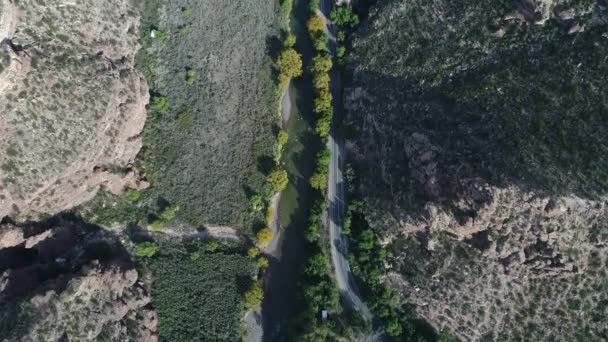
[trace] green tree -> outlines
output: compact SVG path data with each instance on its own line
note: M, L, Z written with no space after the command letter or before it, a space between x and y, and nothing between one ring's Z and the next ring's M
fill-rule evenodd
M257 232L256 235L257 240L259 245L264 246L266 246L272 241L273 237L273 233L271 229L266 227Z
M273 191L275 191L275 192L284 190L287 186L288 182L288 176L286 171L282 169L275 169L268 175L267 179L268 183L272 186Z
M345 27L346 26L353 27L359 24L359 19L357 15L353 11L352 6L344 4L333 9L330 15L333 23L339 26Z
M327 273L328 265L328 260L326 256L322 253L317 253L310 258L305 268L305 274L315 276L320 276Z
M308 3L308 8L311 13L316 13L318 9L319 11L319 6L320 0L309 0Z
M316 122L315 128L315 132L322 138L326 138L328 137L331 130L331 118L325 115L322 115Z
M317 74L328 73L331 69L333 65L332 61L331 56L330 56L326 54L322 54L315 56L312 61L311 72L312 70L313 74Z
M245 307L248 309L254 309L260 306L261 302L263 298L263 290L260 281L254 281L251 287L246 292L244 296Z
M323 191L327 188L328 182L327 175L328 174L324 173L315 172L310 178L310 185L315 189Z
M310 33L323 32L325 29L325 23L324 19L320 16L318 15L314 15L308 20L307 24L307 28Z
M332 105L332 96L329 90L330 89L320 89L317 95L314 100L314 111L318 113L322 113L327 111L331 109Z
M302 63L301 56L292 48L285 48L281 53L277 61L277 66L281 74L289 78L300 76L302 73Z
M159 247L156 243L152 242L145 242L138 244L136 248L136 255L139 257L144 257L148 258L154 256L158 250Z
M326 52L327 50L327 42L328 38L326 33L321 31L311 35L312 42L314 47L317 51Z
M315 73L313 76L313 85L315 89L315 90L319 91L320 90L329 90L330 86L330 77L328 73Z

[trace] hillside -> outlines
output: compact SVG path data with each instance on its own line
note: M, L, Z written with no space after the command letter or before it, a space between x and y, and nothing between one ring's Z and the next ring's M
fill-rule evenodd
M54 1L26 0L17 2L1 0L0 12L0 217L7 215L20 219L59 212L85 202L93 197L102 184L115 193L120 193L125 185L139 187L139 176L132 170L128 171L142 145L140 134L146 119L145 106L149 98L147 84L133 66L138 45L137 38L139 18L129 0L91 1L79 5Z
M348 153L360 176L359 194L364 198L366 217L389 251L387 275L403 304L412 299L417 305L417 312L439 330L450 330L463 340L600 340L606 337L605 287L607 274L600 267L608 260L606 246L606 167L608 103L603 90L608 86L607 4L602 1L445 1L396 1L378 2L351 41L352 51L347 62L349 81L343 98L347 112Z

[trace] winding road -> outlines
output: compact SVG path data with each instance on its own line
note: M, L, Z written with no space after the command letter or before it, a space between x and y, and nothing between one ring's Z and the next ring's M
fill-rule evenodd
M333 119L332 128L327 146L331 153L328 180L328 195L329 201L328 220L329 232L331 243L331 257L337 285L342 297L350 308L358 312L368 322L373 321L373 314L359 296L352 272L349 266L347 248L348 240L342 230L342 220L345 210L345 197L343 171L344 162L343 156L343 146L338 136L337 127L341 120L342 112L341 90L342 86L340 72L334 67L331 72L331 88L333 99ZM332 23L329 15L334 4L332 0L321 0L318 14L324 18L328 37L328 49L335 58L337 49L336 28Z

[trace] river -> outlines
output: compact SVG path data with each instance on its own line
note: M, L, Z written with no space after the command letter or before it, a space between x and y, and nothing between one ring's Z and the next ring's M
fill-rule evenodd
M265 295L262 306L264 341L287 341L288 319L297 314L298 281L301 275L302 266L307 256L304 233L306 229L310 210L312 190L308 181L314 171L316 154L323 148L323 144L314 131L314 114L312 108L313 91L311 77L306 73L299 78L292 81L289 88L291 105L291 112L286 127L289 138L283 152L282 160L289 176L289 185L282 194L279 206L279 220L282 231L278 254L270 258L265 280ZM306 29L306 24L309 14L306 0L294 0L291 22L292 33L296 36L296 49L302 56L304 66L309 65L313 55L313 48Z

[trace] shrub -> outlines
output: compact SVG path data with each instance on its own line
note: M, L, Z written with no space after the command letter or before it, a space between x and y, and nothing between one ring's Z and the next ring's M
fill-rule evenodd
M139 257L144 257L149 258L155 255L158 250L158 246L159 247L156 243L152 242L144 242L139 244L138 244L136 248L136 255Z
M259 245L264 246L266 246L272 241L273 237L273 233L271 229L267 227L258 231L256 235L257 240Z
M192 85L194 82L196 74L196 70L192 69L188 69L186 73L186 82L190 85Z
M167 97L161 96L154 96L152 100L152 108L156 111L162 113L167 112L169 108L169 102Z
M322 138L326 138L328 137L331 130L331 117L327 115L323 115L317 119L315 127L315 132Z
M275 192L284 190L286 187L288 183L288 176L286 171L282 169L275 169L268 175L267 180L270 185Z
M403 331L402 332L402 327L397 317L393 317L387 322L386 329L387 333L391 336L395 337L401 335Z
M345 31L342 30L338 31L338 32L336 36L337 41L338 39L338 42L344 42L346 39L346 35Z
M263 208L261 196L256 194L257 195L253 195L250 199L250 202L251 206L254 211L259 211Z
M288 141L288 137L289 137L288 133L282 130L278 132L278 143L281 147L285 145Z
M141 192L135 189L129 188L126 193L126 195L127 199L131 202L135 202L139 200L141 197Z
M269 262L267 258L262 256L258 258L257 261L258 268L262 269L262 270L267 268L269 266Z
M182 7L181 11L183 16L186 17L190 16L191 12L191 10L185 7Z
M294 34L290 33L288 33L284 40L283 45L287 48L291 48L295 46L296 41L296 37Z
M178 211L179 207L175 206L171 206L164 208L160 215L161 217L164 221L168 221L172 220L175 216L176 212Z
M161 43L165 41L167 37L167 34L163 31L156 31L155 34L155 39L157 39Z
M256 247L250 247L247 252L248 256L252 258L256 258L260 253L260 249Z
M301 56L292 48L285 48L281 53L277 61L277 65L281 74L289 78L300 76L302 73L302 63Z
M190 111L184 111L177 116L177 120L176 122L178 127L183 130L189 130L193 128L194 124L194 117L192 112Z
M165 227L165 223L163 220L159 219L155 220L150 224L150 229L154 231L159 232L163 231Z
M272 220L273 214L273 208L269 206L266 211L266 215L265 216L267 224L270 225Z
M245 294L245 307L248 309L254 309L260 306L261 302L263 298L263 290L260 282L255 280L249 290Z
M324 19L320 16L318 15L314 15L309 19L307 23L307 27L308 31L312 34L319 32L324 32L325 28L325 23Z

